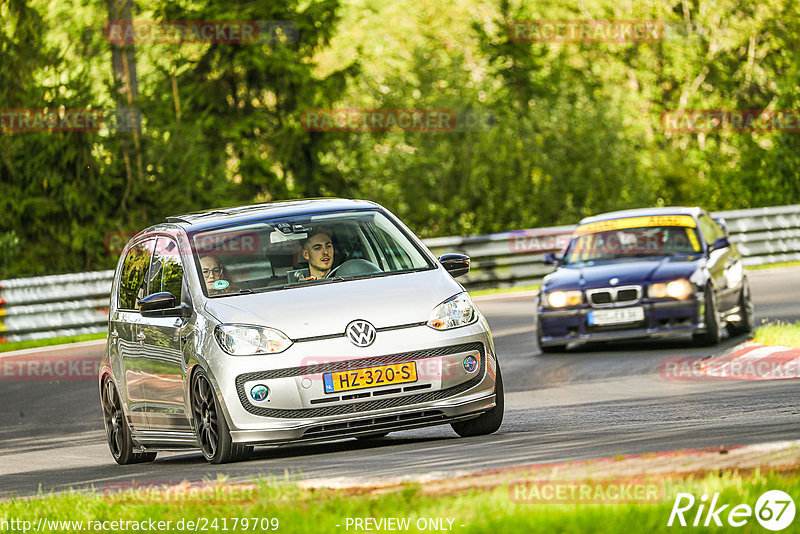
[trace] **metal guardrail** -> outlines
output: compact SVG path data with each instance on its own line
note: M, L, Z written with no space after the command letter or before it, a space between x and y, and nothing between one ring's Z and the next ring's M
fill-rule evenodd
M461 252L472 257L472 267L469 274L459 279L469 289L518 286L539 283L544 276L554 270L553 266L542 264L544 253L561 251L566 245L575 226L556 227L513 231L481 236L439 238L427 240L426 245L437 255L446 252ZM785 206L718 212L711 215L725 219L732 242L736 243L746 266L750 266L800 260L800 205Z
M17 341L102 332L106 331L109 299L113 270L48 276L0 281L0 342ZM521 230L479 236L434 238L425 240L426 245L438 256L446 252L461 252L472 257L471 272L459 280L469 289L518 286L537 283L554 268L541 262L545 253L559 251L567 245L574 226L555 227ZM800 205L718 212L712 215L725 218L732 241L736 243L748 266L800 260Z

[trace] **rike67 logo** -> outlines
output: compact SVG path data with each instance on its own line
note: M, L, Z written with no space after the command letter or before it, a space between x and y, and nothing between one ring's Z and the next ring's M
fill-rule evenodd
M757 500L754 508L747 504L738 504L732 507L730 503L722 505L719 501L720 493L714 493L709 503L708 495L704 494L697 500L694 495L687 493L677 493L669 518L667 526L688 526L697 527L722 526L726 524L731 527L741 527L748 523L754 515L760 526L772 531L780 531L791 525L795 517L796 510L794 500L786 493L779 490L771 490L762 494Z

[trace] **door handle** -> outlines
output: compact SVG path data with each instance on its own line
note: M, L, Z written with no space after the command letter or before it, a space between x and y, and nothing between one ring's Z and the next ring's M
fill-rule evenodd
M119 335L116 331L112 331L110 332L110 336L113 340L117 340L119 336Z
M143 332L139 332L136 336L137 341L142 342L144 341L146 337L144 333Z

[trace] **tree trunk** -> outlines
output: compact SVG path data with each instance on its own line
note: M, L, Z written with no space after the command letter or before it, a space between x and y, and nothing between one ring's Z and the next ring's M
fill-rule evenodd
M126 43L118 44L111 41L112 65L114 80L114 94L116 109L115 113L117 132L121 140L122 157L125 162L127 184L121 200L121 210L126 213L126 203L135 182L143 183L143 167L140 137L140 120L136 105L138 94L138 82L136 70L135 43ZM133 0L107 0L110 25L120 25L124 30L132 25ZM134 166L130 165L133 160Z

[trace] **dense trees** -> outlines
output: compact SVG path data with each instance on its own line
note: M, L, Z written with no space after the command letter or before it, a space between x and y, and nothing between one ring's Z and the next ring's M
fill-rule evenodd
M742 132L685 133L664 131L662 113L682 109L796 109L800 98L800 6L791 0L698 2L666 0L633 3L593 0L578 8L573 3L551 0L542 2L455 0L445 8L436 0L402 3L391 0L292 0L269 2L191 0L4 0L0 4L0 110L101 108L109 118L98 132L13 132L0 127L0 278L111 267L117 259L104 245L106 231L134 231L172 214L245 202L331 195L368 198L384 203L424 236L489 232L566 223L600 211L655 204L702 204L712 210L800 202L800 140L795 132ZM266 38L250 43L110 43L107 25L128 15L135 21L255 21L268 27ZM319 132L303 127L303 111L329 108L452 110L463 121L453 131ZM524 42L512 38L514 23L527 19L654 19L663 24L664 37L652 42Z

